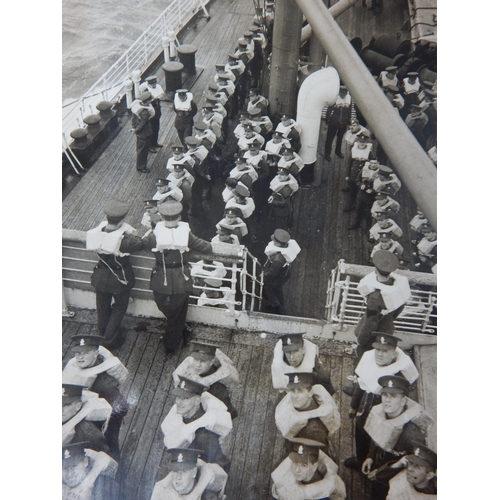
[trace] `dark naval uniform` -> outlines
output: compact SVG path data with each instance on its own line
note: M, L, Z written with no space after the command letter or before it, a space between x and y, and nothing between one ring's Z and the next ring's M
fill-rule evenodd
M137 155L136 168L138 171L147 172L147 161L149 149L150 149L153 135L153 130L151 120L154 116L155 112L153 106L151 105L152 97L151 93L146 92L140 96L140 98L133 102L131 107L132 115L132 126L136 136L136 149Z
M98 329L100 334L105 340L103 344L107 347L111 347L118 341L120 324L127 310L131 290L135 284L135 277L128 255L117 255L121 254L129 254L143 249L142 239L132 233L136 230L124 223L115 231L108 231L108 222L102 222L96 229L87 232L87 248L96 250L99 259L91 278L91 283L96 292L96 301ZM91 241L93 233L99 238L99 232L110 234L117 233L117 238L121 237L119 233L123 235L119 247L119 251L115 253L102 253L102 249L99 244L93 245ZM112 200L105 205L104 210L108 218L116 218L123 219L128 211L128 204Z
M190 231L187 223L180 223L178 227L182 224L185 229L185 240L178 244L174 238L170 249L165 249L161 251L155 250L158 244L157 238L159 226L164 227L161 222L156 225L155 229L144 237L144 243L148 248L152 249L155 256L156 262L151 274L150 288L153 290L154 298L158 308L167 318L166 332L163 338L167 353L173 352L178 346L181 340L187 314L189 294L192 288L192 282L185 252L186 248L192 250L203 253L211 253L212 249L211 244L193 235ZM182 213L182 204L175 202L168 202L160 205L159 211L162 216L173 218Z

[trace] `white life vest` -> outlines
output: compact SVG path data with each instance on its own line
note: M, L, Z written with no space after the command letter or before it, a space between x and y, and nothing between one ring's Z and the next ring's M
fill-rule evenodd
M372 216L375 216L376 213L386 212L390 210L393 212L398 212L400 208L400 204L390 197L387 198L388 201L383 204L378 200L375 200L372 206L371 211Z
M277 253L281 253L287 262L289 264L293 262L301 250L300 246L298 244L294 239L289 239L287 247L282 247L276 246L274 241L269 242L264 251L267 256L273 255Z
M395 310L404 304L411 296L411 292L408 280L406 277L394 273L390 273L390 277L394 279L394 285L388 285L377 280L377 276L375 272L371 272L360 280L357 289L360 294L365 298L376 290L380 290L386 307L382 312L383 315L387 314Z
M414 487L408 481L406 477L406 469L395 476L389 481L389 490L387 500L430 500L437 499L437 495L433 494L427 494L416 491Z
M214 81L218 83L220 76L229 78L230 81L234 83L236 79L236 78L233 72L231 71L226 71L224 67L224 73L216 73L214 76Z
M272 140L271 140L266 143L265 150L269 153L276 155L280 155L280 151L283 147L290 148L291 146L290 142L286 139L284 139L277 143L276 143Z
M143 109L149 110L148 111L150 119L154 117L155 115L155 111L152 105L150 104L146 106L142 104L140 100L138 99L137 99L132 102L131 108L131 112L140 118L140 114Z
M187 94L186 92L187 99L183 102L179 97L177 93L176 93L174 97L174 109L177 111L190 111L192 108L191 104L193 100L193 94L189 92Z
M223 293L223 296L219 298L211 298L207 297L206 293L203 291L197 301L197 306L215 306L222 305L229 309L230 307L230 303L234 303L235 297L233 291L228 287L219 287L218 290Z
M393 452L396 444L403 431L405 425L411 421L421 429L425 436L433 425L434 421L426 411L417 403L407 397L407 409L397 417L388 419L386 415L382 404L377 405L372 407L365 423L364 428L376 445L384 450L388 452Z
M436 166L437 164L437 148L438 147L434 146L432 148L427 151L427 153L429 157L433 162Z
M234 230L239 229L241 233L241 236L246 236L244 235L248 234L248 229L246 223L242 221L243 220L238 217L236 219L236 223L230 223L225 220L227 219L223 219L218 223L216 224L216 228L220 230L220 222L227 224L234 228Z
M252 109L258 108L261 109L261 105L260 107L259 104L263 104L266 109L269 104L269 102L266 97L260 96L256 102L252 102L250 99L247 106L247 109L248 112Z
M324 475L323 479L307 484L303 484L296 481L292 470L293 462L289 457L285 458L277 468L271 473L272 483L272 497L281 500L292 500L313 499L328 498L334 500L344 500L346 497L346 490L344 482L338 475L338 465L320 449L318 460L318 468Z
M235 198L233 197L226 202L225 209L230 208L238 208L241 210L243 218L247 218L251 216L255 209L255 204L253 199L249 197L245 198L245 204L241 204L237 202Z
M211 146L213 146L217 140L217 136L215 134L211 129L207 128L202 134L196 133L195 137L201 140L205 139L205 138L210 142Z
M298 189L298 183L296 179L291 175L289 173L289 179L288 179L284 181L279 180L279 176L275 176L272 180L270 184L270 189L275 193L279 192L283 189L282 188L288 185L293 190L291 191L296 192Z
M316 396L315 400L320 406L316 409L302 412L295 409L292 403L290 394L286 395L277 406L275 412L275 419L277 427L284 437L288 439L296 436L307 424L310 419L315 418L319 418L327 429L330 436L340 428L340 415L336 404L333 398L321 384L312 385L312 392Z
M256 181L258 179L258 175L253 166L249 165L243 170L238 169L238 167L234 167L229 173L229 177L233 178L237 180L241 179L245 174L249 175L252 183Z
M226 204L231 198L234 198L234 195L232 191L227 187L226 186L222 193L223 200Z
M398 85L398 79L396 75L392 78L388 78L388 72L383 70L380 74L380 78L381 86L384 88L389 85Z
M127 233L132 235L136 235L136 230L126 223L123 223L117 230L110 232L106 232L101 229L105 228L108 224L108 221L103 221L96 227L86 232L86 248L103 254L111 254L117 256L126 256L131 254L120 252L120 248L123 237Z
M366 161L368 160L373 147L373 144L369 143L366 143L366 147L364 148L359 148L358 143L359 142L355 142L352 149L351 155L353 160L362 161Z
M168 228L164 226L164 221L160 221L155 227L153 231L156 239L156 247L151 251L156 252L161 252L165 250L179 250L181 253L190 251L188 246L190 230L188 223L179 221L177 227L173 228Z
M401 109L403 108L405 103L404 98L400 95L402 94L396 93L398 94L395 94L393 99L392 102L393 106L399 109Z
M181 415L177 413L177 407L175 403L161 424L161 429L164 435L164 443L167 448L181 448L186 447L195 439L195 433L198 428L205 428L223 437L227 436L232 429L232 420L225 404L208 392L204 392L201 396L201 406L206 413L195 421L185 424Z
M383 192L389 185L396 193L401 187L401 183L395 174L391 174L389 179L386 182L377 177L373 183L373 187L374 191L379 192Z
M191 156L194 160L194 158L198 159L200 163L204 161L208 155L209 151L208 150L205 146L201 145L199 146L193 150L189 150L187 154Z
M157 98L163 94L163 88L157 83L155 87L155 89L146 82L146 90L150 92L153 98Z
M346 141L348 145L352 147L358 135L362 132L369 131L364 127L360 125L359 124L360 128L361 129L354 133L350 128L345 132L344 138Z
M284 361L283 357L284 355L282 348L282 340L280 339L275 346L274 351L272 364L271 368L273 385L274 389L286 389L288 384L289 380L286 374L298 372L303 372L312 373L318 356L319 350L317 345L306 339L303 340L305 350L304 357L301 363L298 367L293 367Z
M278 163L278 168L286 168L288 171L295 164L299 172L301 171L304 166L304 163L300 157L297 153L293 153L293 157L292 159L287 161L282 157L280 159Z
M238 147L242 150L248 150L249 148L249 144L255 142L253 141L258 141L261 146L264 144L265 140L260 134L256 133L253 137L248 138L244 136L240 137L238 141Z
M226 277L227 271L222 262L218 261L214 261L209 267L209 269L204 269L205 262L202 260L192 264L191 269L191 273L192 277L204 277L221 278Z
M412 85L409 81L409 78L404 78L403 80L404 92L406 94L418 94L420 87L420 82L418 78L417 77L415 81Z
M391 219L387 219L390 224L387 228L382 228L378 222L370 229L370 236L378 241L380 232L391 232L397 237L401 237L403 233L401 229L395 222L395 221Z
M336 107L343 107L348 108L351 104L351 97L349 93L348 92L344 98L343 98L339 95L337 96L335 104Z
M295 120L291 119L291 124L287 126L285 126L281 121L277 126L275 131L282 132L284 138L288 137L289 134L293 128L300 134L301 130L301 127L297 124Z
M239 73L237 74L242 74L245 70L246 67L243 61L239 60L238 60L233 63L234 64L226 63L225 67L225 71L235 71Z
M174 185L170 185L168 191L164 193L159 193L159 190L153 195L152 200L156 200L160 203L163 203L169 199L172 199L176 201L181 201L183 197L183 193L178 187Z
M392 240L391 246L387 249L386 250L392 253L398 253L402 255L404 250L402 246L398 241ZM377 251L382 249L381 247L381 243L377 243L374 247L371 253L371 258L373 258L373 256Z
M104 361L100 364L89 368L80 368L76 362L75 358L70 359L67 364L62 373L62 383L67 384L72 384L81 385L90 388L99 374L106 372L111 376L116 379L119 384L124 383L128 376L128 371L121 361L103 346L99 346L98 352L104 357Z
M395 374L401 372L408 381L412 383L418 378L419 374L411 358L407 355L397 346L395 350L396 357L393 363L383 366L377 365L375 361L375 350L366 351L356 367L355 372L358 378L358 383L361 389L374 394L381 394L382 387L378 383L378 379L383 376Z
M423 225L427 224L428 220L424 217L420 217L419 213L413 217L414 218L410 221L409 225L411 229L418 232L419 228Z
M185 170L184 169L183 175L179 178L175 177L175 173L171 172L167 177L171 185L176 186L180 189L182 184L185 180L191 187L194 182L194 178L190 173Z
M166 168L170 171L174 171L173 164L177 164L188 165L192 168L195 164L195 163L194 159L189 155L190 154L184 153L182 158L179 160L175 160L174 157L170 157L167 161Z
M238 237L234 234L229 235L230 237L231 242L224 242L220 240L219 234L216 234L211 240L212 243L219 243L231 245L239 245L239 241Z
M374 181L376 177L375 177L378 172L378 168L374 169L369 168L370 162L366 162L365 165L362 170L361 175L362 179L368 181Z
M422 238L420 242L419 242L417 246L418 250L418 253L423 256L431 256L433 250L437 244L437 239L433 241L430 241L426 238Z
M267 154L264 150L260 150L256 155L252 155L250 151L246 151L243 156L247 159L247 162L251 164L255 169L259 168L259 164L261 160L266 161L267 159Z

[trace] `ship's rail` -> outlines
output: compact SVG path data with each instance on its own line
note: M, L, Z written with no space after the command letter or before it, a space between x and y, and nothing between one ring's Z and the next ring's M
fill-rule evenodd
M325 319L329 322L334 324L337 329L357 324L365 309L365 300L356 289L361 278L373 271L373 267L350 264L341 259L336 268L331 271L327 292L327 299L325 309ZM411 296L407 302L403 311L394 323L396 332L411 333L437 334L437 280L435 274L398 270L398 274L406 276L410 282Z
M204 255L193 252L188 253L189 266L203 259L220 262L224 268L224 276L220 278L223 287L224 297L217 299L213 305L218 305L227 309L226 313L230 316L236 316L238 310L259 311L261 306L263 286L263 274L262 267L256 258L243 246L239 246L237 255L226 255L220 254ZM85 248L85 232L69 230L63 230L62 254L63 260L62 274L64 287L87 291L94 291L90 281L94 268L98 261L97 254ZM131 292L131 297L148 301L153 301L153 293L149 287L151 272L156 262L151 253L140 252L130 257L135 276L135 285ZM202 292L219 290L203 282L195 279L194 289L195 293L190 296L192 305L196 307L199 296ZM207 278L206 274L197 273L195 264L195 270L192 274L193 278ZM215 263L206 265L212 268L216 267Z
M163 50L162 39L171 30L177 35L201 9L206 12L205 7L211 0L173 0L158 17L122 55L78 100L62 107L62 129L64 138L63 147L71 142L70 132L78 128L85 128L83 120L84 117L95 112L95 105L103 100L113 101L121 94L126 80L130 79L133 71L138 70L142 72L153 63Z

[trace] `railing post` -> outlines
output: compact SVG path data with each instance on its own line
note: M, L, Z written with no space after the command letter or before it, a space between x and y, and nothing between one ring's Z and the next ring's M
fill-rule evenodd
M139 90L141 78L141 71L137 69L132 72L132 80L134 87L134 92L135 98L138 98L140 94L140 90Z
M342 327L345 316L345 311L347 304L349 289L350 281L350 277L351 276L347 275L345 280L344 285L342 288L342 297L340 309L339 319L340 327Z
M433 296L429 296L429 306L426 310L426 314L423 321L422 325L421 332L425 332L426 329L429 322L431 313L433 308L436 301L436 298Z
M133 94L133 90L134 86L133 82L129 79L128 78L125 82L126 101L127 109L131 110L133 99L134 101Z
M232 301L230 305L231 307L230 311L233 316L235 315L236 290L237 278L238 269L236 263L232 263L231 290L232 294L231 292Z

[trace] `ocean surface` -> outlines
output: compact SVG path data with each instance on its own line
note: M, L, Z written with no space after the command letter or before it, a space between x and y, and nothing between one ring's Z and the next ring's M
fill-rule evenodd
M79 98L122 54L161 13L171 1L169 0L62 0L62 98L63 104L70 102Z

